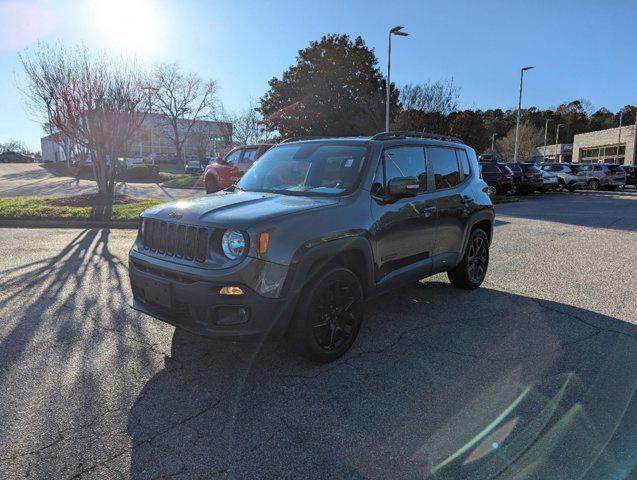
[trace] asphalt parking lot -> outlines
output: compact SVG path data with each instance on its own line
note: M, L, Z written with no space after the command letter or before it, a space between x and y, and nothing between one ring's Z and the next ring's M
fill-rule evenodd
M68 177L58 177L51 174L39 164L13 163L0 164L0 197L32 196L68 196L93 193L97 192L96 182L88 180L78 180ZM192 189L177 189L164 187L160 184L150 183L135 183L119 182L115 185L117 193L134 197L153 198L169 200L203 194L202 190Z
M464 479L503 478L571 479L629 478L637 462L637 281L637 190L551 194L524 199L519 203L498 205L490 268L484 287L470 293L453 289L441 274L370 302L358 341L345 357L330 365L313 365L291 354L283 344L219 343L189 335L128 308L127 252L135 232L123 230L0 229L0 478L455 478Z

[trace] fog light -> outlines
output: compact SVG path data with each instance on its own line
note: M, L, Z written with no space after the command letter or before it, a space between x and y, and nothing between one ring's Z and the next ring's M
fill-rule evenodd
M241 324L247 322L249 318L249 313L247 308L243 307L217 307L217 318L216 325L227 326Z
M221 288L219 293L222 295L243 295L243 291L240 287L236 286L226 286Z

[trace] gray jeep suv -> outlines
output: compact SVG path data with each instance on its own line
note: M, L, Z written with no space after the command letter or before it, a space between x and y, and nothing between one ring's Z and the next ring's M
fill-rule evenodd
M495 213L484 181L480 179L475 151L455 139L414 132L390 132L364 138L331 138L284 142L267 151L232 188L202 197L160 205L142 212L140 230L129 255L129 270L134 308L193 333L214 337L264 337L284 333L296 351L314 361L333 361L348 350L357 336L363 316L364 300L406 282L415 281L439 272L447 272L453 286L473 290L483 282L487 269Z

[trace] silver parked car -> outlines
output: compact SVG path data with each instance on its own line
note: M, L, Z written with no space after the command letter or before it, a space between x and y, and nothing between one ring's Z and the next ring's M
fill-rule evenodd
M584 179L588 188L592 190L596 190L603 188L610 190L614 190L621 186L625 185L626 181L626 174L621 165L611 164L583 164L579 166L577 176Z
M544 171L558 176L556 190L559 191L566 189L572 192L579 188L584 188L587 186L585 177L578 176L579 165L567 163L543 163L540 168Z

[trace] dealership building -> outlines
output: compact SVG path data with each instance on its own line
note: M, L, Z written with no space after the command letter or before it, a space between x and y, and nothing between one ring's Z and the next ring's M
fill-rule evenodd
M573 153L573 144L552 144L554 145L549 145L537 147L532 153L529 159L531 161L563 162L571 162Z
M176 161L176 149L174 144L171 140L172 133L169 123L165 117L155 114L147 114L139 130L135 135L125 156L132 157L144 157L148 162L171 163ZM202 156L218 156L225 151L232 139L232 127L230 123L222 122L198 120L191 126L189 120L179 121L179 129L184 133L190 129L189 136L182 148L184 158L196 158ZM56 134L41 138L42 161L66 161L63 149L57 141Z
M599 163L636 164L636 138L637 130L635 125L626 126L575 135L574 138L572 153L572 161L582 163Z

